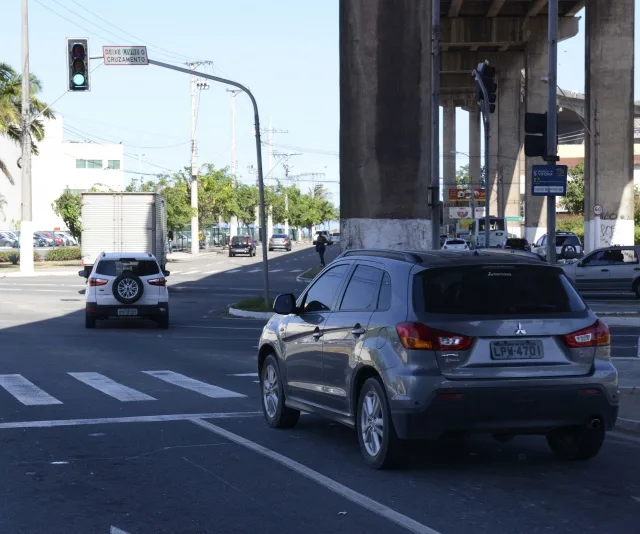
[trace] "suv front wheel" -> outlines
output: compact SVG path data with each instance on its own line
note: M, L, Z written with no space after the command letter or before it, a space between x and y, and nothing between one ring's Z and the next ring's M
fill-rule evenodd
M361 452L366 463L371 467L377 469L384 469L396 466L400 461L401 443L396 434L391 417L386 395L381 380L377 377L372 377L365 382L359 396L356 418L356 426Z

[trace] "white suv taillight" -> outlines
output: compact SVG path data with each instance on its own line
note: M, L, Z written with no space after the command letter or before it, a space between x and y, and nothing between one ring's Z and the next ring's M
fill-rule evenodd
M148 283L151 285L155 286L159 286L163 287L166 286L166 279L164 278L157 278L159 279L154 279L148 280Z
M89 285L90 287L103 286L107 284L109 280L98 278L90 278L89 281Z

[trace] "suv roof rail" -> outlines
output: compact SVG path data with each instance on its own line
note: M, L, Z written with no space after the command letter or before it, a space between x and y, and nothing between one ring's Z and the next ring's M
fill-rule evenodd
M402 251L371 249L354 249L343 252L341 256L343 257L352 256L369 256L380 257L419 264L423 262L422 258L417 254Z

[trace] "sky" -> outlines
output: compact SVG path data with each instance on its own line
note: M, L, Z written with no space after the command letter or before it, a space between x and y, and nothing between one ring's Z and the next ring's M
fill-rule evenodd
M271 3L261 0L183 0L179 2L164 0L110 0L29 0L30 68L44 83L43 100L50 103L60 98L52 107L64 117L67 140L90 139L96 142L124 142L126 155L124 165L128 177L137 177L139 153L143 173L170 172L189 165L191 124L190 76L155 66L103 66L100 60L92 60L91 92L66 93L66 37L88 37L90 55L101 55L102 45L147 45L149 58L182 66L188 60L209 60L214 63L204 71L245 84L257 98L263 128L273 121L275 151L299 154L289 157L290 175L324 173L314 179L327 185L335 204L339 204L339 101L338 0L279 0ZM199 163L212 163L219 168L231 165L231 95L222 84L212 83L209 90L199 92L197 131ZM564 89L584 93L584 19L580 22L580 32L575 38L558 44L558 84ZM254 182L249 166L256 164L253 118L250 100L242 93L236 99L237 160L241 181ZM0 0L4 28L0 35L1 60L19 68L21 47L20 0ZM460 109L457 114L457 152L468 152L468 115ZM275 157L272 177L284 177L281 157ZM302 177L299 185L303 191L311 187L310 177ZM458 167L468 162L466 156L457 157ZM266 149L263 156L266 175L268 164ZM636 79L636 95L638 99L640 80ZM636 24L640 14L636 3ZM635 57L640 57L637 43Z

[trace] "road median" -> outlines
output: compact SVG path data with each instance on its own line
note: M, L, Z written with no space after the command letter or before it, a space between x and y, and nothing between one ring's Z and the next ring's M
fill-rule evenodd
M229 306L228 310L229 314L238 317L260 319L269 319L274 315L273 308L273 298L270 299L270 306L265 308L264 297L258 296L244 299L235 304Z

